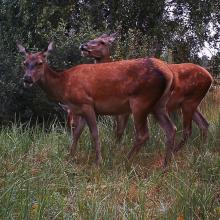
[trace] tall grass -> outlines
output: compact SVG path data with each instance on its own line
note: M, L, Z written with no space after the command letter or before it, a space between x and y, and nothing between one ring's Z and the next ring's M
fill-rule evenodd
M211 123L208 142L204 144L200 139L198 129L194 126L192 137L186 147L174 158L166 174L162 174L160 166L164 151L164 136L154 121L150 118L150 140L136 157L132 164L127 164L125 156L131 147L134 139L132 121L128 127L121 145L115 144L112 121L109 117L100 120L99 127L104 162L98 171L93 164L95 156L88 129L83 132L75 158L69 158L68 153L68 145L70 141L70 135L68 129L55 122L47 129L42 125L31 126L27 124L16 123L9 127L2 127L0 133L0 219L137 219L187 219L194 220L200 219L215 220L220 218L220 130L219 105L216 93L210 93L206 100L202 103L202 110ZM175 120L181 131L181 125L176 115Z

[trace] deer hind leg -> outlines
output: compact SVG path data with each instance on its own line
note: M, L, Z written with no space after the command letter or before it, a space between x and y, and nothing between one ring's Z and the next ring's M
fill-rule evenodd
M192 131L192 121L193 115L198 105L194 103L190 102L184 102L181 107L182 108L183 126L183 132L182 137L179 143L174 150L174 153L178 152L186 143L188 139L191 135Z
M165 108L162 107L162 108L155 110L153 113L161 128L162 128L165 133L166 139L166 151L165 153L163 167L166 168L168 164L171 159L172 154L175 146L175 140L176 128L175 126L169 117L168 113L166 112Z
M82 105L83 114L89 127L92 138L95 145L96 157L96 165L99 167L102 161L101 153L101 149L99 139L98 129L97 126L96 115L93 107L89 105L84 105L83 107Z
M120 142L124 132L126 126L128 121L129 115L130 114L122 114L124 115L119 115L115 117L116 125L116 141L119 142Z
M71 156L75 156L76 151L77 147L78 140L85 126L85 122L86 122L84 118L80 116L76 116L75 121L75 126L74 124L72 125L71 126L72 139L72 143L70 147L70 154Z
M209 124L208 122L199 110L197 109L193 115L193 120L197 125L200 129L202 138L205 142L206 141L208 133Z

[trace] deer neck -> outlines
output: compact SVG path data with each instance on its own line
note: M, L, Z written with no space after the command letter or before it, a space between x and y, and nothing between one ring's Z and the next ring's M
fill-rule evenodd
M59 73L53 70L46 64L44 70L44 74L38 82L39 86L46 92L49 97L57 101L58 101L62 102L64 98L65 84L65 77L63 76L63 72L59 72Z
M107 63L112 61L110 55L108 54L109 55L98 58L95 58L95 63Z

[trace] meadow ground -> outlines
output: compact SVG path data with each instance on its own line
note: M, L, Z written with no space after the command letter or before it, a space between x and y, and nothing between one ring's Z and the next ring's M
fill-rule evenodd
M150 140L136 157L132 164L127 164L125 156L133 142L133 128L131 120L121 144L115 145L112 121L109 117L100 120L99 125L102 149L103 161L102 167L98 170L94 167L94 151L91 144L88 129L83 132L78 149L76 158L72 161L68 156L68 145L70 141L70 134L67 128L62 127L58 122L51 123L50 129L45 129L43 125L31 126L27 124L16 123L9 127L2 127L0 131L0 219L113 219L130 219L195 220L201 219L214 220L220 219L220 91L216 90L209 93L201 107L202 111L210 121L210 130L208 140L205 144L201 142L198 129L194 126L192 137L187 145L173 160L166 174L162 174L160 166L164 151L164 137L154 120L150 118ZM181 132L181 125L176 114L173 119L178 125L178 139Z

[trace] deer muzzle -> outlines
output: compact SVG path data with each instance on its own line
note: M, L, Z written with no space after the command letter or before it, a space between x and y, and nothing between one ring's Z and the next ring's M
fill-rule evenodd
M25 75L23 78L24 87L27 87L25 88L30 87L34 84L32 83L34 83L32 77L29 75Z

